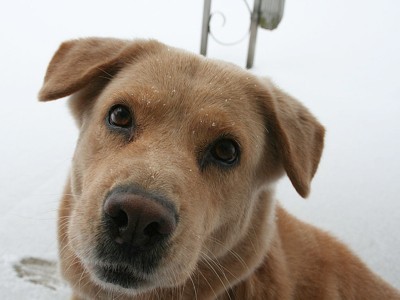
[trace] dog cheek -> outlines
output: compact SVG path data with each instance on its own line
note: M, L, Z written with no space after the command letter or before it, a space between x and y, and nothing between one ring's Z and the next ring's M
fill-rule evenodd
M97 241L94 239L99 235L101 215L101 205L97 199L101 197L98 193L91 191L93 190L90 186L85 188L85 192L80 195L74 195L74 202L72 208L72 212L70 216L68 235L72 247L74 251L81 259L90 260L94 260L93 246Z
M68 233L69 245L72 249L75 255L82 259L83 255L83 254L87 252L85 249L85 240L84 236L87 236L86 230L84 226L79 226L82 224L80 219L79 217L79 213L76 208L74 208L70 216L70 221L69 223L70 225L68 229Z
M75 166L73 166L71 171L70 182L71 187L71 191L74 196L74 200L77 196L82 194L82 183L83 177L79 167Z
M167 287L176 287L186 282L193 273L201 257L201 249L202 241L200 236L192 233L180 235L180 238L174 241L174 246L170 248L169 255L165 257L164 264L159 268L158 274L160 282L165 281L161 284Z
M84 146L87 145L85 134L84 130L80 134L78 142L75 149L74 155L72 160L71 175L71 188L72 192L75 197L82 194L84 187L84 183L85 175L89 167L90 163L88 156L91 152L90 147Z
M101 134L98 129L97 132L91 132L92 130L84 125L81 130L76 148L74 154L72 162L71 177L71 185L72 191L74 195L82 195L83 191L87 189L90 183L98 172L97 167L102 158L101 155L101 148L96 138L92 137Z
M256 182L254 178L254 167L257 163L255 162L249 166L243 165L236 170L232 170L232 173L220 178L220 180L212 183L211 188L214 192L214 202L216 204L208 209L210 218L218 220L214 227L211 237L207 241L206 248L215 255L224 255L229 248L234 246L247 230L250 223L250 219L258 198L254 191L259 190L261 185Z
M87 212L82 210L82 206L78 203L75 208L71 216L71 220L68 234L72 248L76 255L82 260L88 262L92 262L96 260L95 254L93 250L93 246L96 242L95 237L99 235L99 228L98 224Z

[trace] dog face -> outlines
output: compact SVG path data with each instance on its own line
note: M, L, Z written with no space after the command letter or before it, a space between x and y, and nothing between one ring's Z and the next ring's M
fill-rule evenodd
M286 171L297 191L304 197L308 194L310 181L316 170L322 150L323 129L305 108L269 83L231 65L210 60L169 47L154 41L138 41L132 42L107 39L88 39L68 42L60 47L49 66L43 87L39 96L44 101L71 95L70 105L80 130L68 186L71 196L62 203L61 212L66 211L65 216L60 216L60 252L65 276L74 283L77 279L75 264L79 266L79 277L87 276L89 282L104 290L118 290L131 295L161 288L175 287L185 284L202 264L208 261L222 259L243 241L250 231L256 232L257 246L239 246L255 260L248 263L249 272L256 267L257 258L264 254L273 225L273 200L264 201L263 194L272 192L274 182Z

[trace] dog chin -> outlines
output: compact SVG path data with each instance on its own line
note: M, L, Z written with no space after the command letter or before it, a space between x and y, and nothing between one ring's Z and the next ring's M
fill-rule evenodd
M154 289L153 280L144 276L137 275L136 273L127 266L110 265L94 264L84 264L93 282L94 283L103 289L112 292L116 292L126 294L132 296Z

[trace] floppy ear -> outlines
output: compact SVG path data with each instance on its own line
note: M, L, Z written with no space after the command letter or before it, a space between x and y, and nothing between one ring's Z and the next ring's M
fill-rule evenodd
M160 44L154 41L133 41L133 42L115 39L103 38L89 38L87 39L78 39L65 42L61 45L49 64L45 77L43 86L39 93L39 100L44 101L53 100L73 94L87 85L94 79L101 76L110 78L114 75L127 63L135 59L142 54L150 51Z
M309 194L311 181L317 169L322 153L324 141L324 128L310 112L298 101L271 84L268 84L270 87L263 97L264 102L267 106L267 121L274 137L276 144L277 151L282 161L284 169L296 190L304 199Z

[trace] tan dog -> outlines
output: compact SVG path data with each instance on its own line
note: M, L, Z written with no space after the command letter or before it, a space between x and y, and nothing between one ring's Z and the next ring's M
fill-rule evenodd
M71 284L76 299L386 299L400 299L400 294L372 272L342 244L323 232L298 220L283 210L274 200L274 184L286 172L299 194L304 197L308 195L310 182L317 168L323 147L324 129L305 107L270 83L234 66L168 47L156 41L126 41L110 39L82 39L64 43L51 60L39 98L42 102L71 95L70 104L80 130L80 135L59 213L59 243L62 274Z

